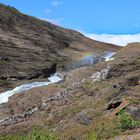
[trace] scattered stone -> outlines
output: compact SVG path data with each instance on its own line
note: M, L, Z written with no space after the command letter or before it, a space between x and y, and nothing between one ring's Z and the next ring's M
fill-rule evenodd
M113 83L112 86L113 88L118 89L121 91L125 89L125 87L120 83Z
M101 78L101 72L98 72L94 73L91 77L91 78L93 82L99 81L103 80Z
M90 124L91 120L92 122L92 117L84 112L80 112L80 113L76 115L76 121L83 125L87 125Z
M22 121L26 118L31 116L31 115L39 110L36 106L35 108L30 108L26 110L28 111L23 112L25 113L19 114L17 116L17 114L10 117L6 117L6 118L0 120L0 126L5 125L3 126L7 126L18 123Z
M85 95L91 96L95 96L96 92L94 91L89 91L85 93L87 94Z

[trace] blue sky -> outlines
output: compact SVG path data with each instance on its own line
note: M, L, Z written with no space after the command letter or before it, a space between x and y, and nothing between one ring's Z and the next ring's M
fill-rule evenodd
M0 0L0 2L9 5L13 6L22 12L29 15L48 20L61 26L78 30L88 34L114 34L112 35L136 34L140 33L140 0Z

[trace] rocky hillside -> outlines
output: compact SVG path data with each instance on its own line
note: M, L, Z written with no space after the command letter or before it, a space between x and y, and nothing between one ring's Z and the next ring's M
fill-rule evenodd
M0 105L0 140L73 140L128 140L128 138L134 140L139 140L140 134L140 43L133 43L121 48L111 44L104 43L89 39L77 32L72 30L62 28L47 22L20 13L20 12L13 8L0 5L0 90L7 90L9 88L25 82L42 81L53 73L59 70L59 74L65 74L64 78L61 82L38 88L34 88L24 92L15 94L9 98L9 102ZM72 69L69 67L86 53L91 54L103 54L107 51L117 52L112 60L108 61L101 60L98 64ZM74 63L76 67L79 63Z
M127 46L118 51L114 60L106 62L101 62L94 66L89 66L75 69L68 72L64 82L29 90L20 94L16 94L10 98L8 103L1 105L0 112L0 131L2 140L8 139L12 140L24 138L28 140L32 138L38 139L39 136L42 140L44 136L50 140L105 140L109 139L112 140L128 140L129 137L133 140L138 140L140 135L140 44L134 43Z
M5 6L0 3L0 91L13 87L19 82L25 80L29 80L43 78L50 76L50 74L55 72L57 68L64 69L69 64L80 57L86 53L102 53L105 51L115 51L120 48L114 45L100 42L87 38L83 35L73 30L65 29L61 27L52 24L46 21L41 20L34 17L28 16L21 13L13 7Z

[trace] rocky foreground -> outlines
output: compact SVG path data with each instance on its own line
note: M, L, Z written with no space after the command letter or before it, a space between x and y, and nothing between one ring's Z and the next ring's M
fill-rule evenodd
M20 135L27 134L29 130L37 126L41 127L41 129L46 129L50 132L56 133L60 139L65 140L92 140L97 139L101 140L106 139L120 140L122 139L126 140L129 138L133 140L138 140L140 133L140 44L134 43L135 44L130 44L119 51L117 53L114 60L106 62L101 62L94 66L84 67L72 70L68 73L63 83L59 83L45 87L37 88L18 94L16 94L10 98L8 103L1 105L0 112L0 131L1 135L15 133Z

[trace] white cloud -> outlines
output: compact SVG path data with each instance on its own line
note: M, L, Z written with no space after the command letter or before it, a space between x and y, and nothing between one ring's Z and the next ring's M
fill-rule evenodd
M58 0L54 0L50 3L54 6L58 6L64 3L63 2L63 1Z
M93 34L95 33L91 34L93 33L90 34L84 33L84 35L92 39L104 42L111 43L118 45L124 46L128 44L129 43L136 42L140 42L140 33L138 34L130 35L132 34L124 35L120 35L106 34Z

